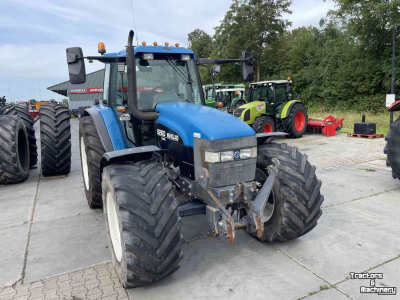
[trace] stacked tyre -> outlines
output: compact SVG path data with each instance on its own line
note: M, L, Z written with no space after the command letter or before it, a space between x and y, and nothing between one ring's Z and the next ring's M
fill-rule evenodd
M34 122L31 116L27 107L18 105L7 105L0 108L0 115L15 116L19 116L22 120L25 126L28 137L29 144L30 160L30 167L37 166L37 159L38 155L37 148L37 143L35 135Z
M42 176L55 176L66 175L70 173L71 163L71 142L70 121L69 110L66 106L58 104L47 104L41 106L39 111L40 125L41 149L41 160Z
M2 115L0 118L0 185L17 183L25 181L29 175L30 161L30 155L28 135L24 122L19 116L11 115Z

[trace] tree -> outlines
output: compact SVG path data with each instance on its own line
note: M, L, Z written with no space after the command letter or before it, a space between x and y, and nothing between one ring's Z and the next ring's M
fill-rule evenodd
M61 99L63 100L61 101L63 105L68 106L69 101L68 100L67 98L63 98L65 99Z
M273 60L274 52L272 46L285 32L291 22L283 18L283 13L291 13L289 7L293 1L290 0L233 0L233 3L219 26L215 28L214 42L214 51L213 55L219 57L239 57L242 50L248 50L253 52L257 81L271 73L270 70L274 63ZM225 74L234 72L237 78L238 68L231 66L228 68L224 68Z
M196 57L207 58L211 56L213 46L213 42L211 36L209 35L204 31L200 29L195 29L195 30L188 34L188 41L189 43L187 48L192 49L195 54Z

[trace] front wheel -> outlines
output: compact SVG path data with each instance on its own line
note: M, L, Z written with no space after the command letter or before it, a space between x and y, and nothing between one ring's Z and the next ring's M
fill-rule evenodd
M257 118L253 124L253 128L256 133L266 133L275 132L275 124L272 118L268 116L261 116Z
M285 129L285 132L288 133L289 137L292 138L299 138L303 136L307 128L308 118L307 110L305 108L301 103L296 103L291 109L288 117L287 118L283 120Z
M320 208L324 198L320 193L320 189L322 184L317 178L315 174L316 168L309 163L306 155L299 152L296 147L292 147L285 144L272 143L259 146L258 151L256 179L263 184L268 176L267 167L272 164L272 158L277 158L280 162L280 166L272 192L266 208L266 213L270 218L264 225L265 232L260 240L272 242L277 241L285 241L297 238L311 231L317 224L322 212Z
M127 288L150 284L167 276L179 269L183 254L181 250L183 238L181 231L181 221L178 211L178 203L175 197L173 187L161 165L154 161L144 161L133 164L129 163L112 165L105 168L103 174L102 188L103 194L103 206L106 219L106 224L112 259L117 274L123 286Z

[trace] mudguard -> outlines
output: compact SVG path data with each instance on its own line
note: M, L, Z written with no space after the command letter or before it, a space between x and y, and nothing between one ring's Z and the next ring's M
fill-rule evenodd
M105 150L108 152L117 150L121 150L126 148L122 133L119 126L119 122L112 108L101 105L96 105L91 108L85 110L85 116L90 115L95 125L101 141Z
M233 114L236 118L237 117L243 121L247 124L250 125L254 123L255 119L261 115L266 113L266 105L264 101L253 101L255 102L250 102L243 105L236 109Z
M281 114L281 119L284 119L288 117L293 106L294 105L298 103L302 103L301 101L297 100L290 100L292 101L288 101L283 108Z
M151 159L154 153L158 152L163 150L155 146L151 145L149 146L145 146L126 149L108 152L104 154L101 160L100 167L100 172L102 173L104 168L109 165L123 162L127 161L131 161L135 162L138 161Z
M389 113L390 112L400 111L400 100L398 100L398 101L392 104L388 109Z
M266 141L270 139L272 140L274 137L283 137L288 135L287 133L281 132L272 132L270 133L257 133L256 135L257 141L257 145L261 145L262 144Z

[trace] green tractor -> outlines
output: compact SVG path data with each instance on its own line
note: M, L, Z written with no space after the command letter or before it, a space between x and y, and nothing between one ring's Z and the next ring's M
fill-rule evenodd
M248 103L241 106L234 111L234 115L252 127L256 133L262 133L280 131L286 132L290 138L301 138L307 129L308 116L307 111L302 103L298 100L292 100L292 82L288 77L288 80L276 80L251 83L247 91L247 97Z
M218 83L213 86L212 84L204 86L204 94L206 98L206 106L212 106L209 104L213 103L213 107L232 113L235 109L246 103L246 95L245 91L246 87L244 84L228 84Z

